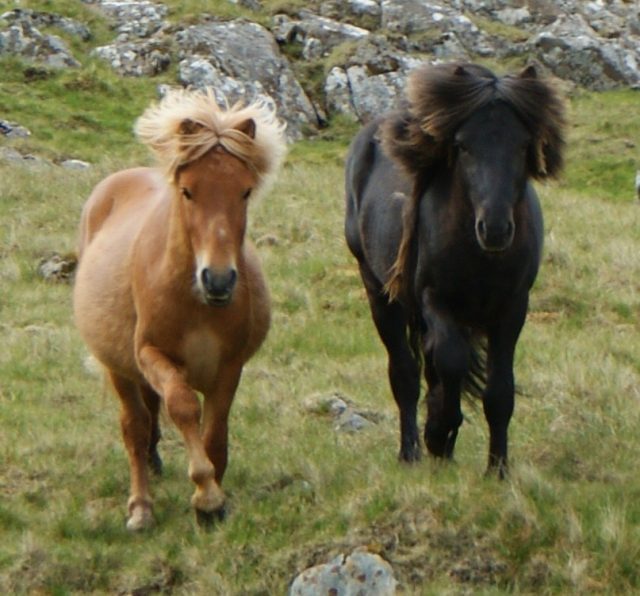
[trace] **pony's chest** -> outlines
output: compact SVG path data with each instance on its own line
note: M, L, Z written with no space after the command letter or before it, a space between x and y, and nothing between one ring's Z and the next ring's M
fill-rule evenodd
M180 345L179 358L183 364L189 385L199 391L207 391L213 384L217 375L223 348L223 343L220 337L214 330L205 327L191 330L185 334Z
M432 302L450 313L458 320L467 324L481 326L501 313L517 293L526 287L529 275L530 263L528 259L478 256L471 251L454 251L439 259L433 258L424 278L423 287L428 290Z

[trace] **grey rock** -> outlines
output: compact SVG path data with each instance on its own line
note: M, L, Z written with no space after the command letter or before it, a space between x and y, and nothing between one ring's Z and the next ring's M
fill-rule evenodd
M6 30L0 31L0 55L5 54L13 55L34 60L54 68L77 67L81 64L74 58L64 41L55 35L44 35L28 20L21 20L10 26Z
M326 108L329 114L336 113L345 115L356 121L358 118L351 99L351 93L348 76L343 68L337 67L333 67L329 73L325 81L324 88Z
M365 68L361 66L353 66L347 69L347 76L351 93L352 102L357 116L360 121L365 123L384 112L399 107L406 82L407 74L399 71L370 76Z
M8 138L25 138L31 135L31 132L26 128L15 123L0 119L0 134Z
M536 54L538 59L558 77L571 80L590 89L601 90L615 87L623 84L632 86L640 83L640 44L634 49L621 42L613 40L605 40L598 35L581 14L559 17L551 26L535 36L529 43L530 50Z
M62 256L57 253L55 253L41 260L38 266L38 273L45 281L52 282L70 282L73 277L77 264L77 258L73 255Z
M300 20L293 20L285 15L275 15L273 23L273 30L275 38L284 43L299 43L303 45L303 58L310 59L326 56L335 47L345 42L360 40L370 34L368 30L344 23L328 18L316 15L304 9L300 14Z
M0 18L9 24L14 24L27 22L34 27L38 28L45 27L53 27L58 28L68 34L79 38L85 41L91 40L91 33L88 27L84 24L74 19L64 17L51 13L25 9L17 8L10 11L3 13Z
M335 426L335 430L341 432L353 433L361 431L372 425L372 422L360 414L351 410L347 410L341 414L338 419Z
M80 171L90 169L92 165L87 162L81 160L75 159L68 159L61 162L60 166L66 169L72 170L76 170Z
M288 592L289 596L317 596L321 594L336 594L342 596L392 596L396 594L397 583L390 564L378 555L363 551L355 551L349 555L340 554L328 563L312 567L304 571L295 578Z
M108 62L113 69L121 75L138 77L145 76L153 76L165 71L171 63L171 56L167 41L160 39L154 38L147 40L118 43L98 47L93 50L92 54Z
M114 21L116 31L120 36L121 42L137 38L148 38L169 26L165 19L169 9L164 5L144 0L118 1L107 0L99 3L99 8Z
M274 38L267 29L257 24L240 20L228 22L212 22L186 28L178 33L175 37L181 59L191 62L195 60L209 62L215 72L211 76L223 76L235 80L252 92L271 97L278 109L278 114L287 124L287 136L291 139L300 139L305 129L314 129L318 124L318 117L314 107L297 80L287 59L281 55Z

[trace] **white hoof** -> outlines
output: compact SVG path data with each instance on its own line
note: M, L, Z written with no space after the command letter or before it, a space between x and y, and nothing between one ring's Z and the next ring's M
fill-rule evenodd
M154 522L152 511L150 506L146 504L140 504L131 508L130 515L126 524L127 530L134 532L145 530L153 526Z

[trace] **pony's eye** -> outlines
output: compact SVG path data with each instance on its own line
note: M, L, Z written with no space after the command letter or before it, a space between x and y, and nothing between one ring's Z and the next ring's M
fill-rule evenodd
M188 200L190 200L192 199L192 195L190 190L188 188L184 187L183 187L180 189L183 196L185 198Z
M243 199L246 200L250 197L252 190L250 187L243 195Z

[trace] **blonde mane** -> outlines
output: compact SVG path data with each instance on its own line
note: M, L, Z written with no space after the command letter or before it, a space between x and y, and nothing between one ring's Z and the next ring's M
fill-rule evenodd
M283 133L285 126L278 120L274 111L261 101L245 106L238 103L224 109L219 106L212 89L196 91L180 89L168 91L160 102L150 106L137 121L134 130L140 141L151 149L172 181L179 168L199 158L218 145L247 164L258 176L260 182L254 193L265 188L273 175L277 172L286 152L286 145ZM242 131L248 120L253 120L256 133L252 136Z

